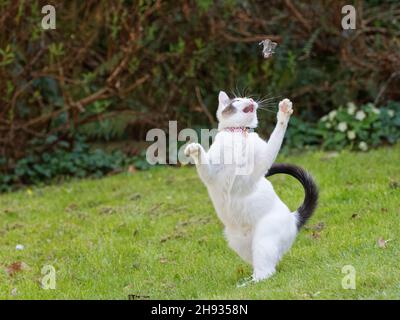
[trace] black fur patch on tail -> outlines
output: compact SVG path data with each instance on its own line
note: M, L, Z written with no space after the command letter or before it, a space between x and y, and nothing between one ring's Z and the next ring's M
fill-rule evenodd
M311 217L317 206L318 200L318 189L316 184L310 174L300 167L294 165L282 163L272 164L272 166L265 177L271 176L275 174L281 173L290 175L299 180L303 187L305 192L305 196L304 200L302 204L297 210L299 217L298 224L297 226L299 230L307 221Z

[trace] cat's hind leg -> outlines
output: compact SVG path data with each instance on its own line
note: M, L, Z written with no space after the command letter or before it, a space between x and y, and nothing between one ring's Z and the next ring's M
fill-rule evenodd
M276 266L284 253L289 249L293 242L297 233L296 229L295 220L291 221L292 217L280 212L278 213L265 216L259 221L255 229L252 244L253 266L253 281L260 281L268 278L274 274L276 270Z
M276 270L276 266L280 258L279 247L277 241L272 237L264 237L264 238L256 240L253 246L253 281L260 281L268 278L274 274Z
M237 230L229 228L225 228L225 236L228 242L228 245L245 261L250 264L252 264L252 236L250 233L246 234L242 233Z

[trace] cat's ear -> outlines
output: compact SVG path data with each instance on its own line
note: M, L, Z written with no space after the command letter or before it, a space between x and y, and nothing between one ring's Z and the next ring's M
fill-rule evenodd
M220 91L219 94L218 98L219 102L219 105L225 106L229 104L230 103L230 99L227 94L223 91Z

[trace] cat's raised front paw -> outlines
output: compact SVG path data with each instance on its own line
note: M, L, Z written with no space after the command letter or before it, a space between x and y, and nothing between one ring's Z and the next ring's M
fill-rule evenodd
M281 124L287 123L290 117L293 112L293 107L292 102L288 99L286 98L279 103L279 111L277 116L278 120Z
M193 157L198 156L201 146L200 144L196 143L191 143L187 145L184 151L184 154L187 156L191 156Z
M292 102L288 99L286 98L280 102L279 105L279 111L285 114L290 115L293 113L293 107Z

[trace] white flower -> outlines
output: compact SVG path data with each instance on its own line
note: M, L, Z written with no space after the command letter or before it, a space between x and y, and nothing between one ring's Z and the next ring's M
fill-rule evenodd
M332 127L331 123L327 122L325 125L327 129L328 127L328 129Z
M356 133L353 131L348 131L347 134L348 139L350 140L354 140L356 137Z
M347 123L345 122L340 122L338 125L337 129L342 132L345 132L347 129Z
M24 249L24 245L20 244L17 244L16 246L16 250L23 250Z
M387 111L389 116L392 117L394 117L395 113L395 111L391 109L390 109Z
M360 121L362 121L364 118L365 120L366 114L364 113L365 112L361 110L357 112L355 116L356 119Z
M328 120L328 116L327 115L323 116L320 120L320 121L324 122Z
M349 102L347 105L347 111L349 115L353 115L355 112L356 111L356 107L354 103L353 102Z
M338 111L335 110L331 111L328 115L329 119L331 120L335 119L337 112Z
M373 112L376 114L380 114L380 110L377 108L373 108L372 111Z
M362 141L363 142L360 142L358 146L360 150L365 151L369 150L368 149L368 146L366 142Z
M376 114L378 114L382 111L380 110L371 103L368 103L368 107L370 107L372 112Z

